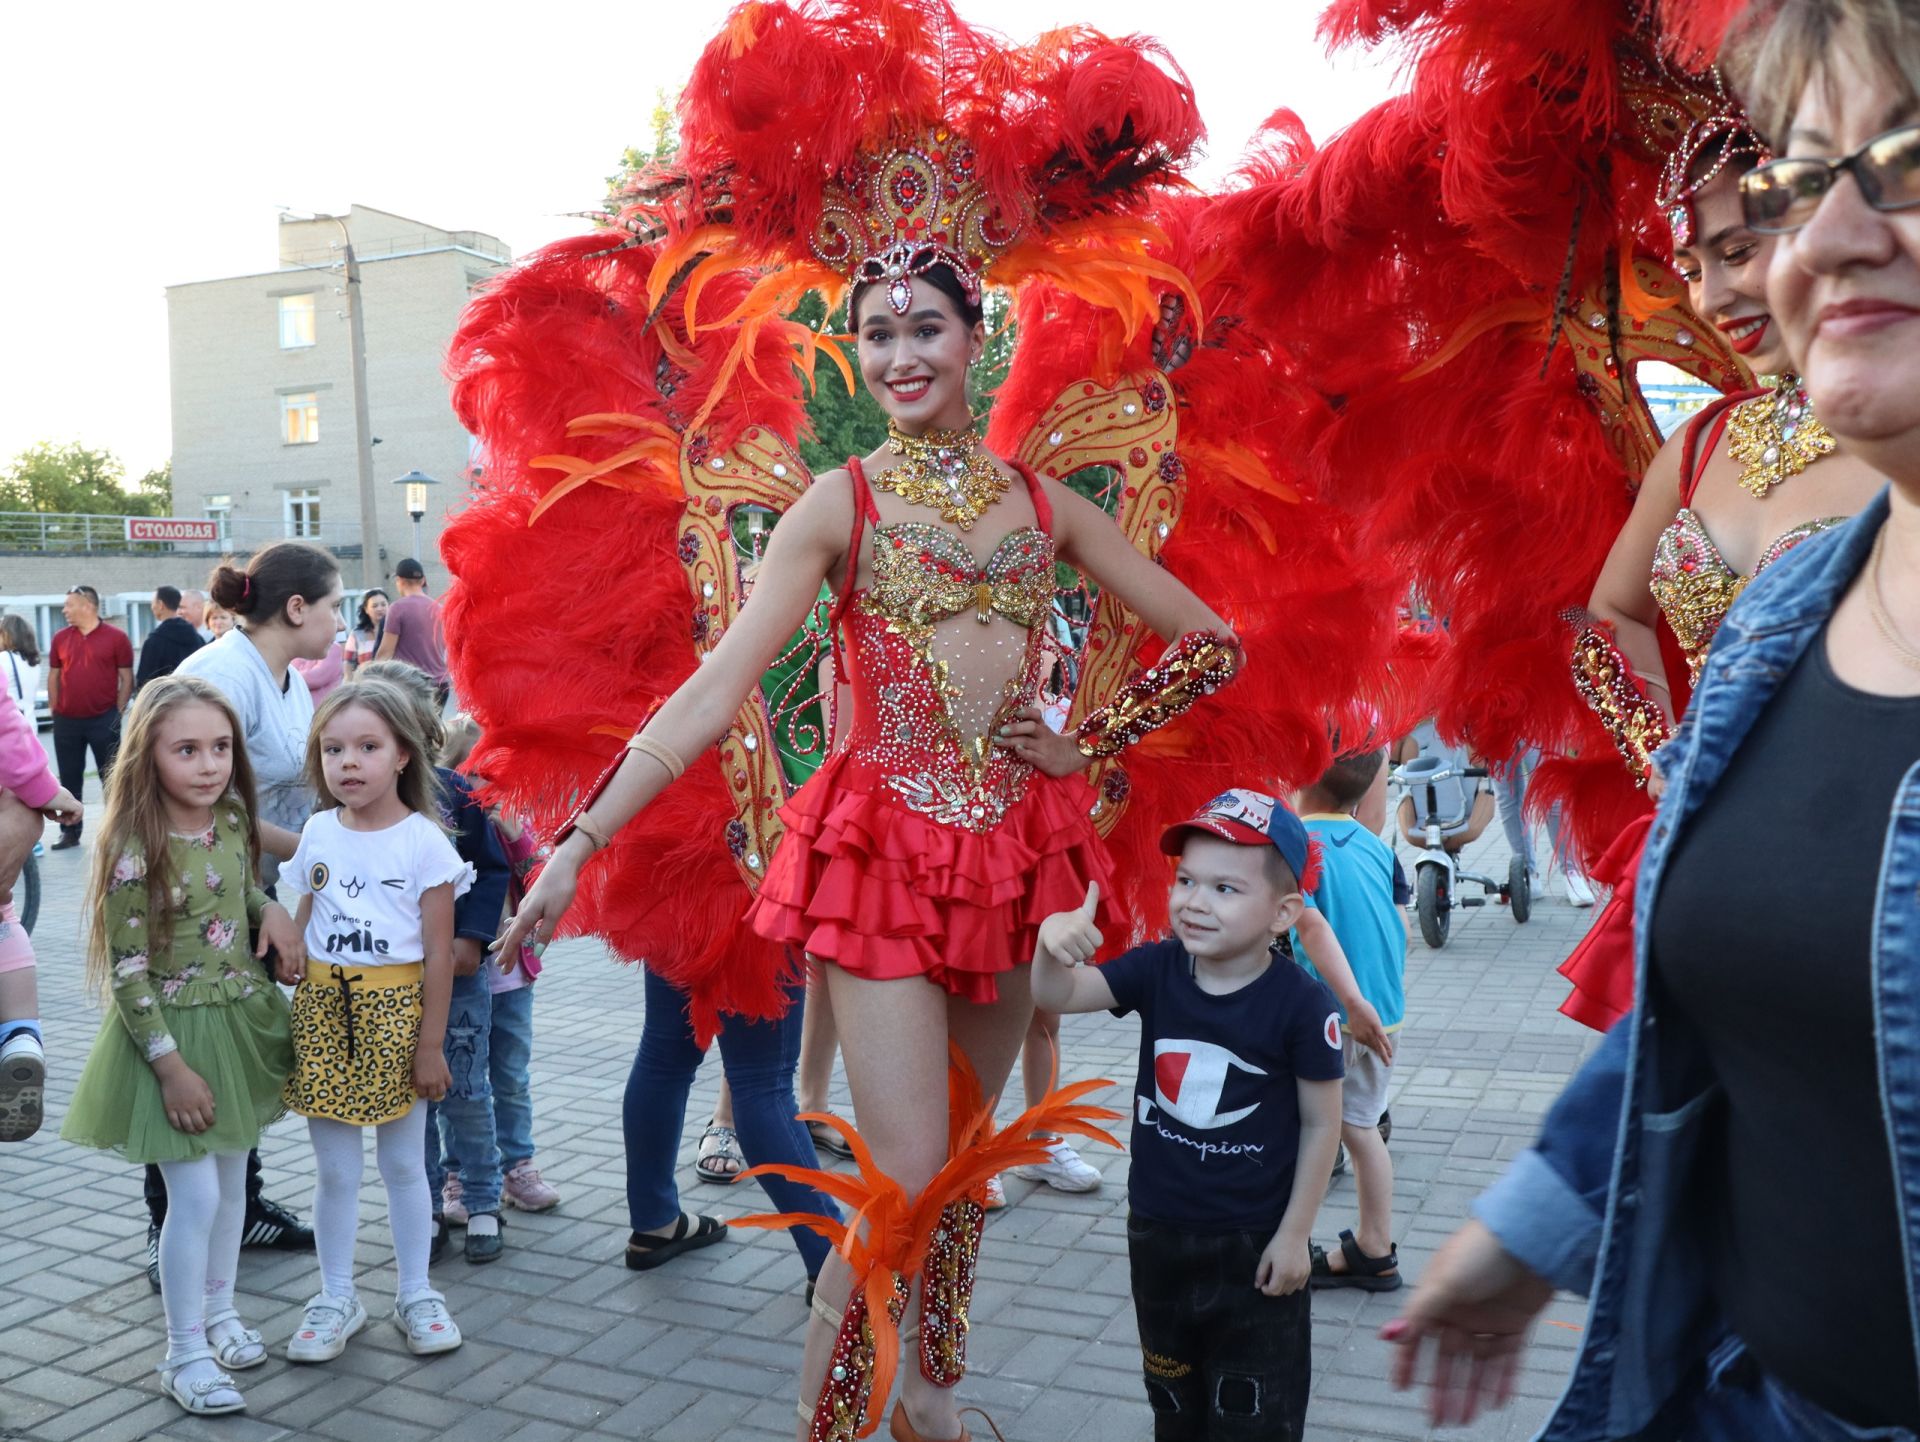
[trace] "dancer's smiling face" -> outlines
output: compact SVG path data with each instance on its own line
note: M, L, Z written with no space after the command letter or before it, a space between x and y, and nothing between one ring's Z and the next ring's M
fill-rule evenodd
M956 429L972 424L966 385L969 365L980 355L986 337L983 321L964 315L960 302L923 276L911 278L911 298L904 316L893 311L885 284L868 284L857 294L857 353L862 379L887 415L905 432L916 434L932 429Z
M1700 316L1721 330L1757 376L1793 368L1781 330L1767 304L1766 281L1773 238L1750 231L1743 218L1737 170L1731 165L1692 198L1696 240L1675 250L1673 266L1687 284L1691 305Z

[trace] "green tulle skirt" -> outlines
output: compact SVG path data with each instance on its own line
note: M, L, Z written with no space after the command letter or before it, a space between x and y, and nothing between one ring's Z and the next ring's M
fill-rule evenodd
M198 1135L181 1132L168 1123L158 1080L117 1016L109 1015L103 1023L70 1104L60 1135L68 1141L117 1152L136 1163L172 1162L254 1148L264 1127L285 1113L282 1092L293 1065L289 1008L279 988L264 984L245 997L210 1005L160 1007L184 1061L208 1084L215 1101L215 1125Z

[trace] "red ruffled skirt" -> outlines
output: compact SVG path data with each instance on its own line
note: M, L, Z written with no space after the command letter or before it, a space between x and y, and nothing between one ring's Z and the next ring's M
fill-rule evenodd
M1121 934L1120 920L1110 912L1112 861L1089 818L1094 792L1083 780L1032 774L1025 794L992 832L983 834L940 824L850 777L850 754L832 757L779 813L787 828L747 918L757 934L872 980L924 977L955 996L980 1003L997 999L997 975L1031 961L1038 927L1047 916L1083 905L1089 881L1101 886L1100 922L1110 935Z
M1614 889L1588 933L1558 970L1574 987L1560 1009L1564 1015L1604 1033L1633 1009L1635 995L1634 903L1637 873L1652 819L1652 812L1629 825L1592 869L1592 878Z

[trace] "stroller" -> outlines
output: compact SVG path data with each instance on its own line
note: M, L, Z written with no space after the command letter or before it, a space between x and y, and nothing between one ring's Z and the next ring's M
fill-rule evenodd
M1423 938L1430 948L1442 948L1448 940L1452 910L1458 907L1485 906L1491 897L1509 906L1515 923L1526 923L1531 911L1530 877L1523 857L1512 858L1505 882L1463 870L1457 853L1482 833L1495 811L1486 768L1472 765L1462 751L1441 744L1428 722L1415 732L1422 753L1396 767L1392 780L1399 793L1397 812L1402 837L1419 851L1414 860L1416 909ZM1484 894L1471 897L1458 895L1462 882L1479 886Z

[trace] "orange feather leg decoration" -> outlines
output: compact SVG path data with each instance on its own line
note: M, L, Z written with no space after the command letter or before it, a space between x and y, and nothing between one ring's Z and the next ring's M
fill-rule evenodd
M842 1223L803 1211L734 1218L732 1226L777 1230L807 1226L830 1240L851 1268L874 1335L874 1380L865 1418L855 1435L865 1437L875 1432L890 1393L900 1354L899 1329L892 1310L896 1279L918 1275L943 1213L951 1202L982 1195L990 1178L1015 1166L1038 1163L1046 1158L1046 1143L1035 1139L1035 1133L1058 1133L1103 1141L1118 1149L1121 1143L1098 1123L1121 1120L1123 1113L1082 1103L1081 1098L1116 1084L1108 1079L1091 1079L1053 1090L1004 1128L996 1129L976 1074L961 1051L950 1049L949 1160L914 1199L878 1166L868 1145L853 1125L828 1113L802 1113L798 1120L825 1124L842 1135L852 1150L857 1174L782 1164L764 1164L741 1173L742 1178L772 1175L814 1188L840 1201L851 1215Z

